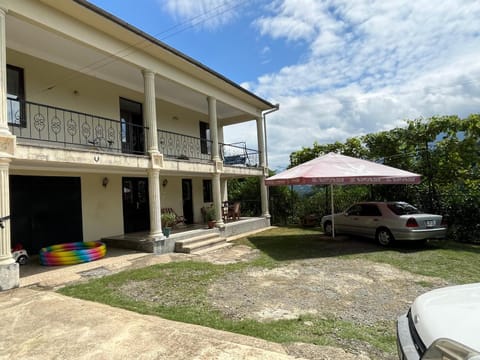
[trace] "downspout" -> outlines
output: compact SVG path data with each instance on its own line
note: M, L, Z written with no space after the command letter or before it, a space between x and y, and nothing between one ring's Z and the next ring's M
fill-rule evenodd
M280 104L278 103L273 106L275 107L271 109L262 113L263 118L264 132L265 150L264 148L265 154L265 158L266 166L268 169L268 148L267 143L268 145L267 136L266 117L268 114L278 111L280 107Z

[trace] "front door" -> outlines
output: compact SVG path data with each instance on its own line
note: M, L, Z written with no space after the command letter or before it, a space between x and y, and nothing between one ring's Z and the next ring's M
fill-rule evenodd
M136 154L144 154L145 150L145 134L143 124L143 117L142 104L140 103L125 99L120 98L120 107L121 129L122 151L123 153Z
M192 224L193 222L193 210L192 187L192 180L190 179L182 179L182 188L183 210L183 214L185 219L185 223L188 224Z
M124 177L122 180L123 204L124 232L127 233L147 231L150 229L149 202L148 185L148 178L130 178Z

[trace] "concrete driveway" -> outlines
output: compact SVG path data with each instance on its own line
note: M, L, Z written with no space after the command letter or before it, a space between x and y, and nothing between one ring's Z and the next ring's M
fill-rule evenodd
M294 359L287 355L281 345L254 338L198 326L166 320L155 316L148 316L100 304L67 297L51 290L93 276L103 275L126 269L167 262L183 254L152 255L133 251L112 249L106 258L94 262L76 265L50 268L40 266L33 258L29 265L21 268L21 288L0 293L0 316L2 320L0 342L0 359L11 359L15 358L28 359Z
M0 293L0 315L2 319L2 335L0 339L0 359L193 359L294 359L287 355L281 345L254 338L211 329L167 320L153 316L148 316L96 303L71 298L49 291L21 288Z

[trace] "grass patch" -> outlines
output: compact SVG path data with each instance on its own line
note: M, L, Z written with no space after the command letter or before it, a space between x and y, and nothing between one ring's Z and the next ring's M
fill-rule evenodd
M480 276L480 269L475 266L480 250L480 246L445 242L434 242L422 247L405 244L394 248L383 248L368 240L330 239L320 237L318 229L278 228L237 241L261 250L261 255L251 262L226 265L215 265L203 262L185 261L158 265L127 271L64 288L58 291L66 295L99 302L145 314L156 315L168 319L206 326L218 329L252 336L279 343L300 342L341 347L354 350L359 343L368 344L377 354L396 354L394 320L362 326L330 317L303 316L299 319L262 322L251 320L237 320L227 317L218 311L210 304L207 291L210 285L227 274L241 271L248 267L274 268L295 260L327 257L358 258L380 263L386 263L417 274L439 277L453 283L464 283L476 281ZM421 281L421 285L427 287L431 285L426 281Z

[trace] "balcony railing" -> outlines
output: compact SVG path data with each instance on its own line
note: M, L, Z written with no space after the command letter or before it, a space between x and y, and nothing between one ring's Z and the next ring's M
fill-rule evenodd
M158 144L159 150L166 158L170 158L184 160L192 160L211 161L211 152L212 142L211 140L199 138L163 130L158 130ZM246 147L245 143L227 144L219 143L219 154L225 165L230 166L236 166L259 167L259 162L258 151Z
M10 132L19 139L28 139L28 143L42 143L46 142L67 148L90 149L112 152L145 155L145 145L147 141L148 128L139 125L98 116L32 102L7 99L7 113ZM158 130L158 143L159 151L167 158L180 160L211 161L212 140L204 139L167 131ZM255 167L259 166L258 155L257 151L246 147L245 143L227 144L219 143L220 156L226 166L240 166Z
M257 150L250 149L246 147L246 143L240 142L241 143L227 144L220 143L220 151L224 164L230 166L236 166L259 167L259 154Z
M7 106L8 122L11 133L21 139L28 139L34 142L48 142L54 144L60 144L64 147L95 149L116 152L141 155L145 154L145 148L147 129L141 126L123 121L114 120L102 117L32 102L7 99Z
M211 150L212 142L209 140L162 130L158 130L158 142L159 152L163 154L166 158L170 158L184 160L188 160L192 159L206 161L211 160Z

